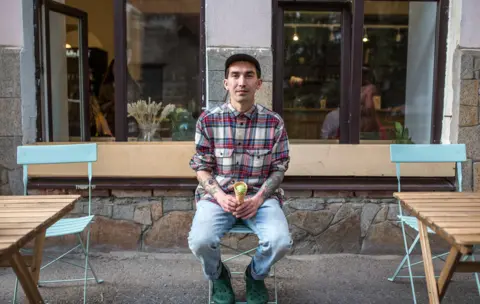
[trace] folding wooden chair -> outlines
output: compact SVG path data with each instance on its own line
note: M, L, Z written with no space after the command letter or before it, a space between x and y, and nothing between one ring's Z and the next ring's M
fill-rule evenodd
M464 144L392 144L390 147L390 154L391 162L396 163L396 171L398 192L401 191L400 165L403 163L446 163L450 162L456 164L456 175L457 191L462 192L462 162L466 160L466 149ZM387 279L392 282L397 278L409 278L410 280L414 304L416 300L415 290L413 282L413 278L423 278L426 276L413 276L411 267L423 263L423 260L412 264L410 260L410 254L418 243L420 237L417 218L413 216L407 216L403 215L400 201L398 201L399 212L398 217L401 224L403 238L406 254L398 266L392 277ZM416 231L417 235L412 244L408 247L405 229L405 225L407 225ZM399 272L404 268L408 268L409 276L398 276ZM431 259L441 259L450 253L446 252L435 256ZM477 286L480 294L480 282L478 274L476 272L475 275ZM473 253L470 257L473 262L476 259ZM428 233L434 234L434 231L428 228ZM468 259L467 255L464 260ZM403 265L407 262L407 266Z
M17 163L23 166L23 173L24 195L27 195L28 173L28 165L48 164L86 163L88 172L88 216L84 216L76 218L66 218L60 220L46 230L46 238L68 235L76 235L78 241L77 245L54 259L54 260L42 266L41 270L58 261L82 268L84 271L84 277L77 279L68 279L44 281L39 280L38 285L44 284L65 282L84 281L84 299L83 303L86 303L87 280L94 280L98 283L102 283L103 280L98 279L88 258L89 254L90 224L95 216L91 214L92 188L92 163L97 161L97 144L92 143L90 144L48 145L19 146L17 149ZM80 247L85 257L85 264L81 265L61 260L68 254ZM18 278L15 284L13 303L16 303L18 284ZM82 241L81 235L86 229L86 238L85 245ZM93 277L88 277L88 270L91 270Z
M229 231L228 233L235 234L254 234L256 233L247 226L239 219ZM226 248L228 248L238 253L238 254L229 258L222 260L223 263L233 260L242 256L254 257L250 254L258 248L256 247L243 252L237 249L222 243L219 244ZM274 302L268 302L268 304L278 304L277 284L276 279L275 270L275 266L272 266L270 277L274 280ZM209 279L209 291L208 304L214 304L211 298L212 294L212 285ZM231 272L232 275L244 275L246 272ZM246 304L246 302L240 302L236 301L236 304Z

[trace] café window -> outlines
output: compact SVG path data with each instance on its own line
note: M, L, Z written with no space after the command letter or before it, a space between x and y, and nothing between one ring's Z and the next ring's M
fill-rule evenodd
M158 141L194 141L195 121L201 113L199 64L200 56L200 0L176 1L150 1L126 0L126 26L127 66L126 89L127 117L122 117L128 121L127 130L128 141L136 140L143 141L149 140ZM142 109L141 104L144 100L146 104L154 102L157 104L157 123L151 124L151 120L142 115Z
M292 142L324 143L427 143L434 142L432 126L436 108L444 101L439 99L444 94L434 94L443 87L434 82L438 57L435 50L445 49L446 41L439 40L437 34L437 20L440 4L435 1L381 1L357 0L352 4L340 1L278 2L274 20L274 30L281 34L274 43L274 52L276 73L280 73L282 84L274 89L274 107L284 118L288 134ZM354 5L363 5L362 23L355 22ZM354 47L355 39L361 39L360 49ZM354 82L359 83L359 90L355 91Z
M114 0L96 2L92 0L66 0L61 3L51 0L43 0L36 13L39 27L36 37L38 46L36 54L37 65L46 67L43 74L36 76L42 80L41 92L37 98L39 112L37 141L193 141L195 122L202 109L200 68L203 30L201 24L201 0L162 1ZM124 42L124 48L118 48L119 40ZM120 74L116 69L119 65L122 69ZM143 108L144 102L148 109Z

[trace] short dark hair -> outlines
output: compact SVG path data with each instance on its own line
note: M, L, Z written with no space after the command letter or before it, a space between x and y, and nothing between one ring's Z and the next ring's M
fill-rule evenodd
M256 60L253 56L246 54L235 54L231 56L225 61L225 79L228 78L228 72L229 68L233 63L238 62L245 61L243 62L248 62L254 65L256 69L257 77L260 78L261 76L261 70L260 65L257 59Z

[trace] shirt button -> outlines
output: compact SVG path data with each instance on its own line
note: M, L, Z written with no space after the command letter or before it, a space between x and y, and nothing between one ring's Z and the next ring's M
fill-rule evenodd
M237 165L239 165L239 162L236 162Z
M239 124L243 126L245 124L242 122Z
M239 141L238 145L240 146L241 144Z

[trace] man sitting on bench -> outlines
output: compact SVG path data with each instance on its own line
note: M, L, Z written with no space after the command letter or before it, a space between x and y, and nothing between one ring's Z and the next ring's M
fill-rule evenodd
M199 183L195 198L197 206L188 240L191 251L201 262L205 276L213 282L212 297L215 304L235 304L235 296L231 285L229 269L221 262L220 240L232 227L239 218L258 235L259 245L255 255L245 272L247 304L262 304L268 302L268 292L264 282L272 265L285 256L292 244L287 221L281 207L282 190L279 188L290 160L288 139L283 120L278 114L260 105L255 103L255 95L262 85L260 65L254 57L244 54L236 54L226 59L224 86L228 92L229 100L222 105L206 111L199 117L196 128L196 153L189 164L196 172ZM233 185L237 182L246 182L247 196L241 205L233 193Z

